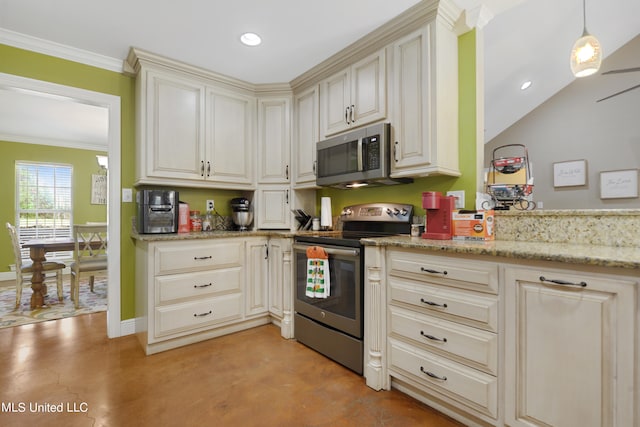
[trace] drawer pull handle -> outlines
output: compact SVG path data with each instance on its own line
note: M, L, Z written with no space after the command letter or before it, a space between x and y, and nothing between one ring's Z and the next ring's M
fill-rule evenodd
M539 281L551 283L559 285L571 286L586 287L587 283L583 281L582 281L578 283L568 281L553 279L547 279L543 276L539 276Z
M212 259L212 256L204 256L200 257L194 257L194 260L201 260Z
M192 287L196 288L204 288L212 286L212 283L207 283L209 284L195 285Z
M420 368L421 372L432 378L437 379L442 381L446 381L448 377L444 376L439 376L431 372L426 370L421 366Z
M420 301L421 302L430 306L438 307L447 308L447 304L441 304L430 301L428 301L423 298L421 298Z
M445 270L446 271L440 271L421 267L420 271L433 274L441 274L446 276L449 273Z
M210 311L205 313L195 314L192 316L197 317L202 317L207 316L212 314L212 313L211 309Z
M432 335L426 334L425 335L424 331L420 331L420 334L424 337L430 340L443 342L447 342L447 339L445 338L439 338Z

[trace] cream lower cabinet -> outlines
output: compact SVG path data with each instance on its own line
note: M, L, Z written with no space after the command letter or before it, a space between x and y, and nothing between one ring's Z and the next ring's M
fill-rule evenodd
M499 364L500 344L500 308L498 269L497 263L468 259L461 261L453 257L426 254L421 251L397 248L365 247L365 312L369 313L365 320L365 376L367 384L374 389L396 388L436 408L469 424L486 425L496 424L499 420L500 372Z
M293 338L293 296L294 292L292 278L293 273L292 268L292 251L291 247L292 241L290 238L270 238L268 244L269 278L269 300L268 305L270 314L275 323L280 325L281 331L281 336L285 338Z
M246 245L244 239L199 240L150 242L138 240L136 244L136 332L147 354L151 354L188 344L271 322L267 307L267 296L266 239L252 240ZM247 278L247 271L251 271L252 277Z
M505 270L506 342L506 366L505 413L506 423L511 426L552 426L556 427L637 426L636 410L638 398L635 381L637 377L636 342L638 336L637 321L637 279L591 274L573 270L508 266Z
M367 385L377 390L396 388L468 425L479 426L545 427L638 426L639 384L639 277L633 271L582 266L569 268L557 263L487 257L462 254L440 255L435 251L373 246L366 246L365 251L365 376Z

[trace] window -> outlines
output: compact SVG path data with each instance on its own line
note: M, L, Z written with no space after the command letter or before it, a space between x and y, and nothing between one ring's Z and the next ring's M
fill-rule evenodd
M36 238L65 237L72 237L72 177L73 169L72 165L16 162L16 227L20 243ZM55 252L48 254L48 258L65 257L70 257L70 252ZM23 249L22 256L28 260L29 256L28 249Z

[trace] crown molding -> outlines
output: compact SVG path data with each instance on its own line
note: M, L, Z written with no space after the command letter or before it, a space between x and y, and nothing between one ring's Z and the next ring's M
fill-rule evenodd
M430 0L421 1L401 14L366 35L291 81L290 84L295 92L306 88L310 85L319 81L384 47L403 36L429 23L437 20L449 30L458 33L456 25L462 14L463 10L451 0Z
M122 60L90 52L85 50L74 48L58 43L0 28L0 43L14 47L56 57L111 71L121 73L123 72L123 64Z

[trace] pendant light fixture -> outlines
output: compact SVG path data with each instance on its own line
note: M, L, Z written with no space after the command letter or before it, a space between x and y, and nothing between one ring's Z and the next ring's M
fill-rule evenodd
M589 34L586 28L586 7L585 0L583 0L583 34L574 44L571 54L571 69L575 77L583 77L591 75L595 73L599 70L602 60L602 51L599 41L593 36Z

